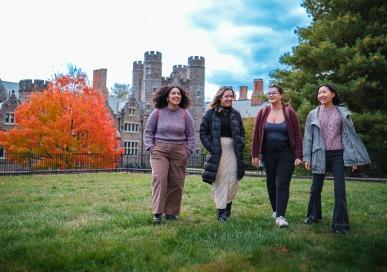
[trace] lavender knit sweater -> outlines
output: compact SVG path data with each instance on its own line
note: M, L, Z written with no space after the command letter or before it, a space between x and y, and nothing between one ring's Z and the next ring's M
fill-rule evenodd
M194 129L193 119L188 110L179 108L176 110L170 110L167 105L166 107L160 109L157 115L157 109L153 110L148 119L145 127L144 138L145 147L147 151L151 150L155 142L163 143L186 144L187 153L190 154L193 152L194 144L195 144Z

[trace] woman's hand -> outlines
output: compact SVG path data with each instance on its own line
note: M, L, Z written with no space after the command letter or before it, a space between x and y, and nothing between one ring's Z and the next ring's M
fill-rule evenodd
M259 157L253 157L252 160L252 165L258 168L260 163Z
M354 172L359 168L355 165L353 166L352 167L352 172Z
M304 165L305 169L309 171L310 171L311 167L311 163L309 162L305 162Z
M302 164L302 160L298 159L295 159L294 165L297 166L301 165Z

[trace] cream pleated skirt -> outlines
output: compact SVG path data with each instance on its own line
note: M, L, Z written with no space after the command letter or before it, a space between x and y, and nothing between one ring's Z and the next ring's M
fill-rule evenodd
M239 182L237 178L237 164L233 144L233 139L226 137L221 137L220 139L221 141L222 153L216 176L216 180L212 185L212 197L217 209L225 209L228 203L232 201L236 194L239 186Z

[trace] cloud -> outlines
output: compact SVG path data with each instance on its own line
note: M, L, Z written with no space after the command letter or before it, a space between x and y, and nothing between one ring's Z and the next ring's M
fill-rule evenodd
M212 42L219 54L217 59L233 59L234 65L212 67L207 77L208 82L219 85L230 85L237 89L240 85L247 85L251 88L253 80L257 78L263 78L266 86L270 83L269 73L273 70L280 67L279 58L282 54L291 51L291 47L297 44L297 37L294 33L295 28L299 26L307 26L310 22L305 11L300 5L300 1L293 0L287 1L276 0L272 1L240 0L214 0L207 6L197 11L190 16L190 23L195 27L211 34Z
M190 0L151 0L135 1L113 0L109 1L99 0L65 0L50 1L46 0L3 0L0 21L2 28L2 50L0 50L0 79L7 81L17 81L28 78L48 79L56 72L65 72L67 63L72 63L81 68L91 77L94 69L107 68L108 89L116 82L131 83L132 63L137 60L142 60L145 51L160 51L163 55L163 76L169 76L174 64L187 64L188 57L195 55L204 56L206 60L206 97L212 97L220 85L232 85L236 88L240 85L251 85L254 78L263 78L267 84L269 72L279 66L278 61L279 56L288 51L298 42L293 30L296 26L305 25L309 22L304 10L300 5L301 0L275 0L269 1L247 0L210 0L206 1Z

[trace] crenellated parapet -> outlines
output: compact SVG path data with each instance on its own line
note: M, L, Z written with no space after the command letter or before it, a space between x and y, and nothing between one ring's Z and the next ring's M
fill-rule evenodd
M148 51L144 53L144 62L161 62L162 56L161 52L155 51Z
M134 61L133 64L133 70L142 70L144 69L144 65L142 61Z
M188 64L190 67L195 66L204 67L205 65L205 58L201 56L190 56L188 59Z
M22 91L41 91L47 88L48 82L48 81L37 79L34 80L30 79L23 79L25 80L20 80L19 85L19 92Z
M187 69L187 65L183 65L179 64L180 65L173 65L173 71L175 71L178 72L176 71Z

